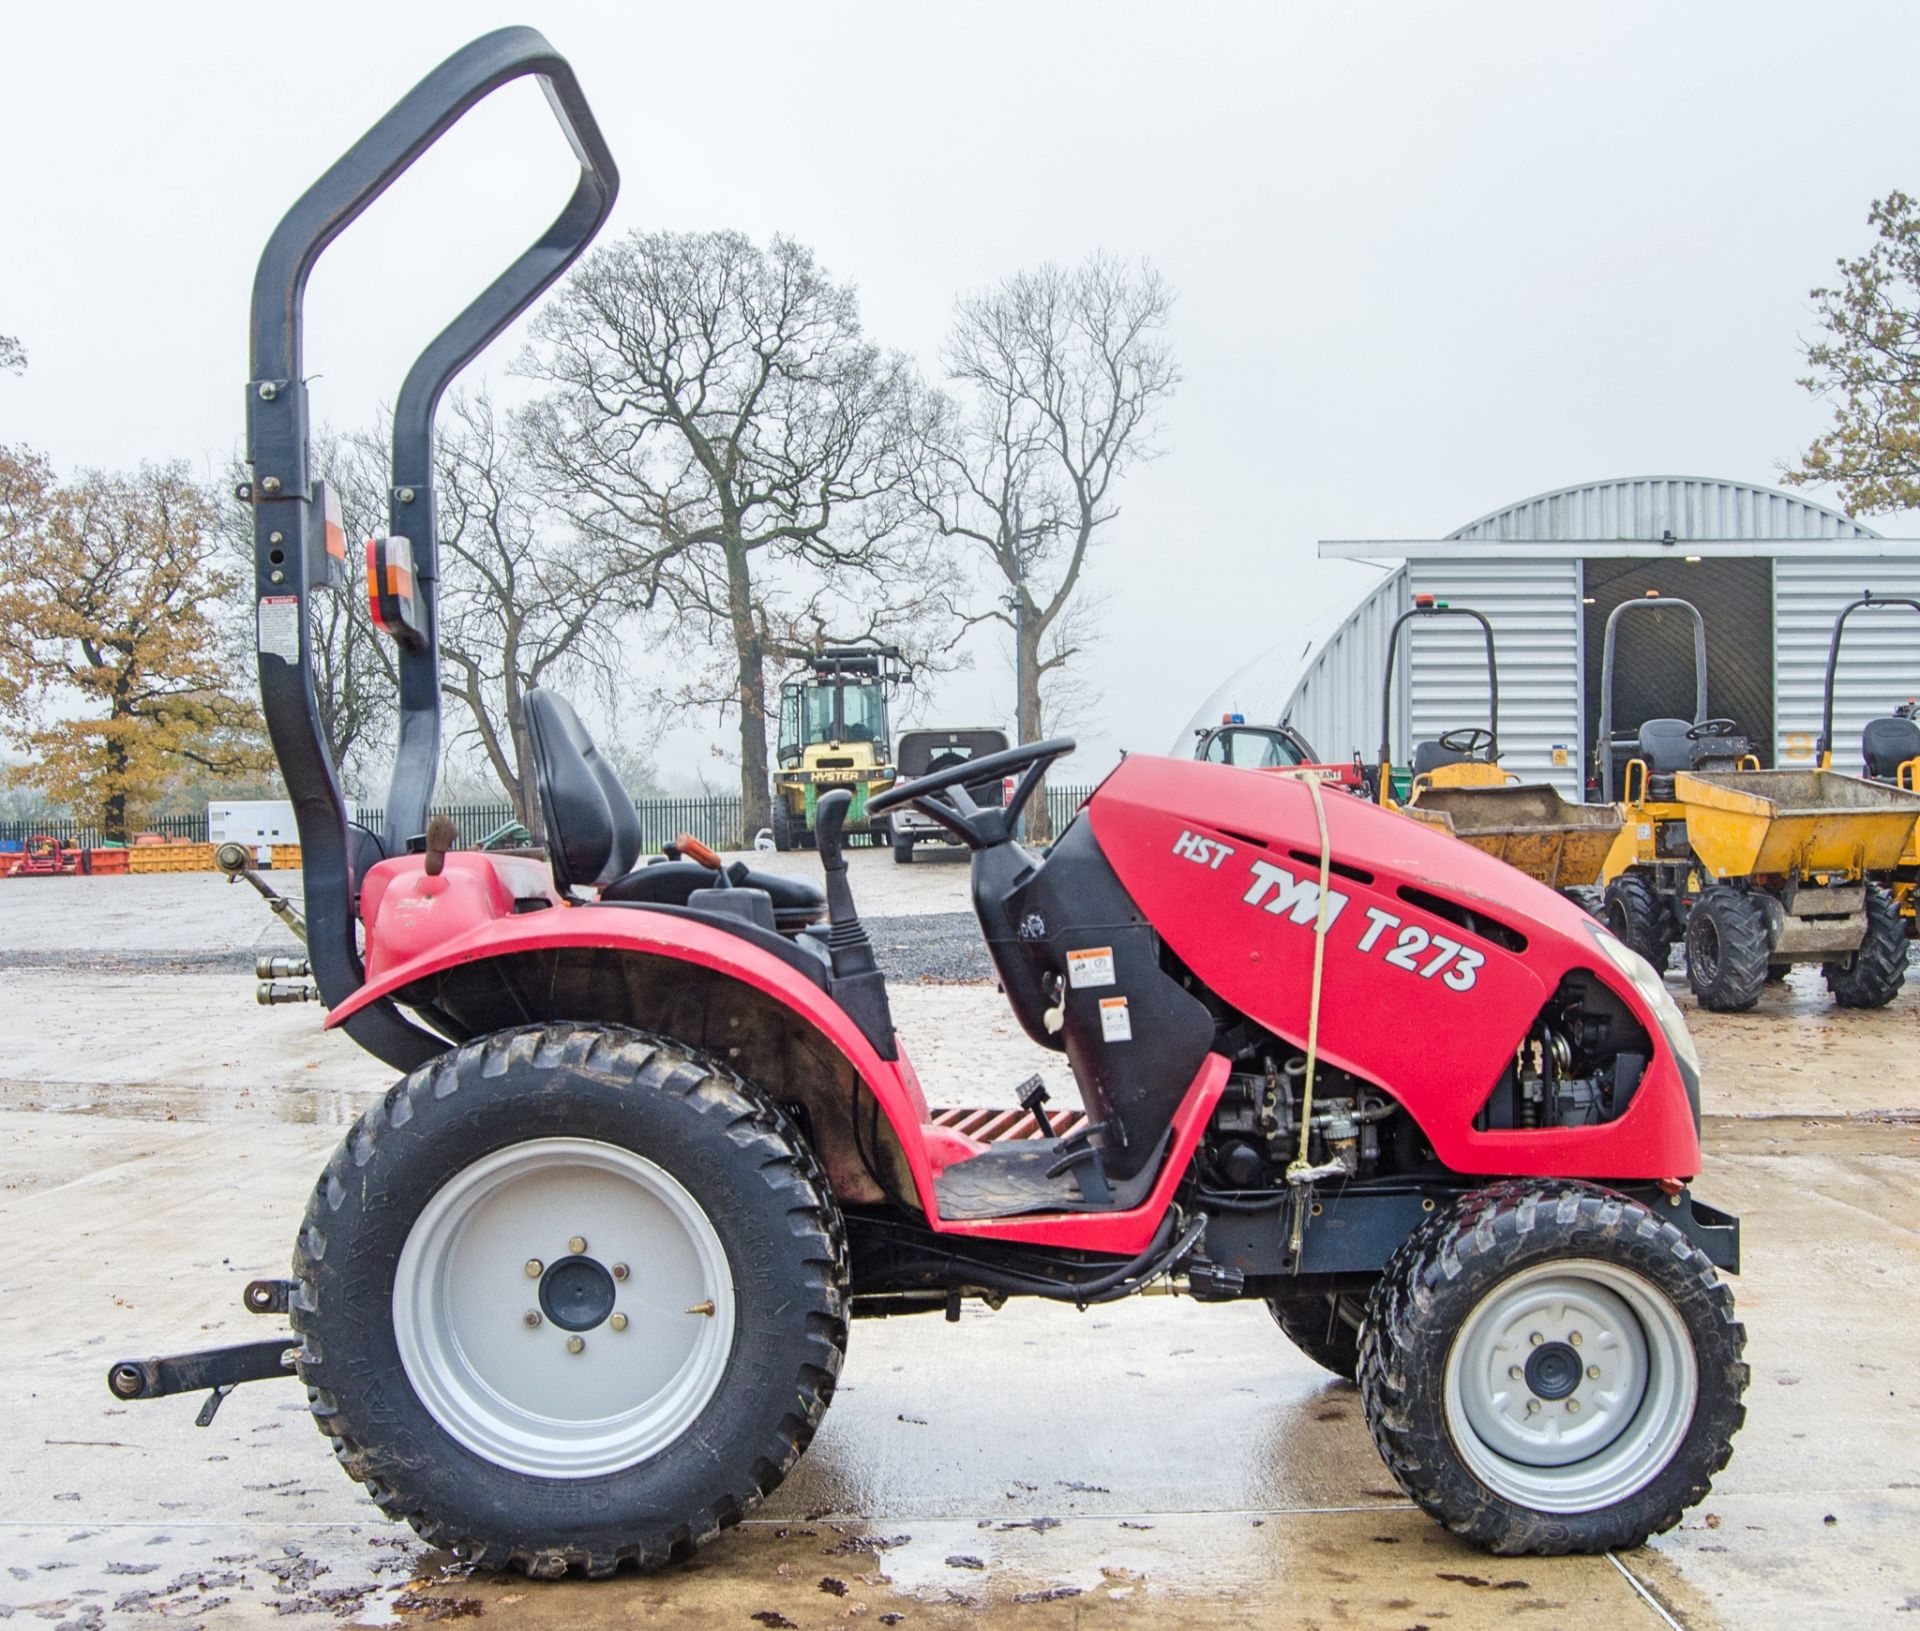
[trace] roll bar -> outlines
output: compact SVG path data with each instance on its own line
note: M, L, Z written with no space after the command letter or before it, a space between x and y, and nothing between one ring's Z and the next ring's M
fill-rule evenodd
M1600 715L1595 753L1601 775L1603 802L1614 803L1612 752L1613 730L1613 698L1618 626L1626 613L1636 609L1680 608L1692 619L1696 698L1692 722L1697 725L1707 719L1707 671L1706 634L1703 616L1692 603L1678 598L1646 597L1621 601L1609 615L1604 633Z
M1489 747L1489 762L1498 762L1498 681L1494 635L1488 620L1480 611L1417 597L1414 605L1398 617L1389 634L1382 694L1382 726L1378 760L1381 767L1381 786L1384 792L1390 772L1391 730L1394 667L1400 636L1405 625L1416 618L1456 616L1466 617L1479 624L1484 636L1489 680L1489 730L1493 740Z
M263 710L301 838L311 964L324 1001L336 1005L364 983L353 924L354 869L344 800L326 743L312 672L308 602L325 579L324 513L311 478L309 408L304 365L304 293L321 253L471 108L501 86L529 75L538 79L581 168L573 194L548 229L426 346L401 383L394 414L389 492L391 532L411 540L415 585L426 636L417 651L398 646L399 720L395 765L387 800L386 851L398 854L423 827L437 772L441 729L433 440L436 408L450 381L583 252L610 213L618 188L617 168L570 64L534 29L510 26L483 36L450 56L416 85L309 188L283 217L263 251L252 290L246 457L253 477L241 494L252 503L258 604L258 666ZM345 1022L354 1040L398 1069L411 1069L445 1047L382 1000Z
M1816 763L1822 768L1830 768L1833 739L1833 720L1837 666L1844 626L1852 614L1860 610L1905 607L1920 615L1920 599L1895 596L1876 596L1869 590L1842 609L1833 626L1825 676L1821 732L1816 747Z

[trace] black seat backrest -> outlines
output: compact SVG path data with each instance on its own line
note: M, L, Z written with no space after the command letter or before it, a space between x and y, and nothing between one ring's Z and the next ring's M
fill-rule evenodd
M569 703L556 693L536 687L525 694L525 716L554 874L562 890L599 887L629 872L637 860L642 840L638 813L611 767L599 753Z
M1640 725L1638 740L1638 756L1645 760L1651 774L1669 774L1693 768L1695 743L1687 736L1692 727L1690 721L1674 718L1652 718Z
M1413 760L1413 772L1417 775L1428 773L1441 766L1468 762L1468 755L1447 748L1437 741L1424 741L1416 745Z
M1900 765L1920 755L1920 722L1905 717L1886 717L1869 721L1862 732L1862 755L1867 777L1890 781L1894 779Z

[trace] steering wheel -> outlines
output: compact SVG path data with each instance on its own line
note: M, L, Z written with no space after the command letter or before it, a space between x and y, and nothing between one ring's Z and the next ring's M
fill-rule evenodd
M1481 752L1493 748L1496 739L1492 731L1482 726L1450 730L1440 735L1437 740L1441 747L1470 758Z
M1053 738L977 758L903 782L867 799L868 814L877 815L910 803L949 832L970 850L980 850L1011 840L1018 817L1037 788L1047 764L1074 751L1077 743L1071 738ZM967 791L968 785L994 781L1018 773L1024 773L1003 807L980 806Z
M1688 740L1703 740L1729 738L1741 734L1737 721L1726 718L1716 718L1703 721L1692 726L1686 733Z

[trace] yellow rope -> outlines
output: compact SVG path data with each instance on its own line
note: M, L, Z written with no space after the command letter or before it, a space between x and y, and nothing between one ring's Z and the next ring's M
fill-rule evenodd
M1329 921L1330 845L1321 780L1317 775L1303 776L1315 809L1320 847L1319 883L1300 1130L1298 1154L1287 1170L1290 1178L1309 1167L1310 1122L1317 1065L1317 1042L1323 983L1325 942ZM1296 1252L1299 1226L1296 1222Z

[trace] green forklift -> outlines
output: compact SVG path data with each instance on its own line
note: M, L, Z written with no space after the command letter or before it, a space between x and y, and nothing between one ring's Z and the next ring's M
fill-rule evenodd
M892 786L898 775L891 749L890 698L903 676L903 661L897 648L872 646L827 648L809 658L806 671L781 685L776 768L773 775L772 838L778 852L813 848L817 800L840 787L852 792L853 802L843 830L849 835L865 833L876 846L891 842L890 823L867 817L867 800Z

